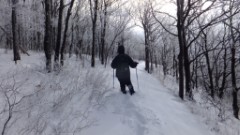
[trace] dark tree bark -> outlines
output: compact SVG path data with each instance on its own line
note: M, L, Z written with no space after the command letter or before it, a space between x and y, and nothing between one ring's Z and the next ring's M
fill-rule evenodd
M179 75L179 95L181 99L184 99L184 73L183 69L184 65L183 66L184 59L183 61L184 57L184 41L185 35L183 35L184 31L184 21L183 14L184 8L184 4L183 0L177 0L177 29L178 33L179 49L180 51L178 56L179 66L178 65L179 71L178 69Z
M144 28L145 43L145 69L149 74L150 72L150 61L149 46L149 39L148 41L149 36L147 28Z
M191 76L190 65L188 51L188 46L187 48L186 43L184 43L184 57L183 55L184 59L184 63L185 75L185 81L186 93L190 100L194 99L193 98L192 88L191 86L192 82L191 84L192 79L191 79L192 77Z
M238 99L238 90L236 80L236 76L235 65L236 61L235 58L235 54L236 52L235 47L232 47L231 50L232 54L231 63L231 69L232 85L232 89L233 103L232 103L234 115L235 118L239 119L239 115L237 114L239 114Z
M50 0L45 0L45 28L44 43L44 50L46 58L46 70L49 72L51 72L52 68L51 67L52 64L51 63L52 52L51 39L50 37L51 33L51 19L50 15L51 17L50 10Z
M238 97L238 91L236 77L236 71L235 67L236 63L236 44L237 40L235 36L234 37L233 22L233 17L231 17L230 18L230 25L231 41L232 41L231 44L232 44L231 47L231 55L232 53L231 60L231 71L232 87L232 92L233 100L232 104L233 110L233 114L235 118L239 119L239 114ZM233 3L231 0L230 7L233 7ZM231 16L232 16L232 9L230 9L230 12Z
M98 0L94 0L92 3L92 0L89 0L90 6L91 15L92 23L92 43L91 58L91 67L95 67L95 49L96 47L95 48L96 44L96 29L97 25L96 21L97 23L98 9Z
M150 70L152 74L153 70L153 53L154 53L151 43L150 46L151 44L150 49L151 47L150 54L150 64L151 62L150 66Z
M16 12L16 8L17 0L12 0L12 34L13 38L12 36L13 44L13 48L14 60L17 65L17 61L21 59L20 56L19 49L19 45L17 43L17 34L16 36L17 32L17 21Z
M145 52L145 69L149 74L150 72L150 52L151 54L150 47L151 28L152 30L150 22L151 16L152 15L150 11L149 3L147 3L144 8L143 10L143 14L141 20L141 21L143 28L144 32L144 36Z
M54 70L59 70L60 67L59 62L59 56L61 44L62 34L62 20L63 14L64 4L64 0L60 0L59 12L58 15L59 13L58 20L58 26L57 35L57 39L55 49L54 65Z
M64 63L64 54L65 56L64 52L65 54L66 42L67 34L69 21L71 14L72 8L75 0L71 0L71 2L67 12L67 16L65 22L65 27L63 39L61 51L61 64L63 67Z
M104 23L103 24L101 31L101 54L100 52L101 56L100 54L101 58L101 62L102 66L104 64L105 54L104 56L105 52L105 37L106 33L107 19L107 11L108 5L106 1L107 0L103 0L103 7L104 5L103 9L104 7L103 12L103 18L100 20Z
M74 33L74 25L72 23L71 32L72 32L71 37L71 42L69 50L69 58L72 56L74 44L73 45Z
M223 44L224 50L224 54L223 58L224 62L223 73L222 72L223 76L222 74L223 77L221 83L222 81L221 86L219 89L219 94L218 94L220 99L222 99L224 94L224 91L227 79L227 49L224 43Z
M223 78L222 76L221 87L219 89L218 95L220 99L222 99L224 95L224 90L226 89L225 86L226 88L227 74L227 66L228 68L227 59L227 52L226 37L226 25L224 25L224 33L223 37L222 41L223 39L222 46L223 51L224 49L223 62L223 72L222 74Z
M175 69L174 74L178 83L179 77L178 73L179 75L178 70L178 62L175 54L175 50L174 49L173 63L173 69L174 71Z

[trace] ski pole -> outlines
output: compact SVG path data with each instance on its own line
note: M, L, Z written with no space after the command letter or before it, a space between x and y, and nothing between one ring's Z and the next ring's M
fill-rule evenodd
M138 89L139 91L139 83L138 79L137 68L136 69L136 75L137 81Z

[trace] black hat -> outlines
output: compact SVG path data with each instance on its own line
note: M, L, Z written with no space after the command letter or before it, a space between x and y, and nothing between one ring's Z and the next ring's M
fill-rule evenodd
M118 50L117 50L119 54L124 54L125 50L125 49L123 45L119 45L121 46L118 46Z

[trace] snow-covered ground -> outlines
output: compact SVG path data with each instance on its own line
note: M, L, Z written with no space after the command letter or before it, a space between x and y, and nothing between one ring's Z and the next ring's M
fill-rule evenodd
M131 72L132 80L136 90L136 94L132 96L128 95L124 95L120 93L118 83L117 81L116 88L112 90L111 94L107 97L107 101L104 107L95 114L97 121L97 125L91 128L84 131L82 135L93 135L97 133L103 135L166 135L212 135L212 133L206 128L204 124L199 122L199 119L191 113L187 106L177 97L173 96L173 94L165 87L160 84L159 80L143 71L144 63L141 63L138 67L139 89L138 89L135 69L132 69Z
M10 51L7 55L0 49L0 77L1 81L0 102L0 131L2 132L4 122L6 122L8 115L8 109L6 99L6 94L10 99L11 104L13 101L20 102L14 106L13 116L8 124L5 134L8 135L28 134L33 135L41 134L52 135L132 135L216 135L220 134L225 135L240 135L239 130L235 128L239 126L239 122L232 119L227 123L235 125L227 125L214 120L209 124L201 115L194 113L193 109L201 111L201 108L190 106L188 102L180 100L177 95L177 87L176 83L170 79L160 79L143 71L144 63L140 63L137 68L138 80L135 69L131 69L131 77L136 93L134 96L127 95L123 95L120 91L119 83L115 77L113 89L113 70L109 67L105 68L98 64L96 68L90 68L87 60L84 64L75 58L68 59L63 69L60 73L48 73L44 72L44 54L31 52L31 57L22 55L22 60L16 65L11 61L12 55ZM220 128L224 127L229 129L219 131L214 130L215 123L219 123ZM7 93L4 88L11 89ZM16 88L12 93L11 88ZM228 128L233 126L234 128Z

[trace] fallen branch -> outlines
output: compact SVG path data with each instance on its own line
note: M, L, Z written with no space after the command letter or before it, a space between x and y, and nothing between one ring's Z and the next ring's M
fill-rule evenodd
M25 50L22 46L19 46L19 48L22 52L23 53L28 55L29 56L31 55L27 52L26 48Z

